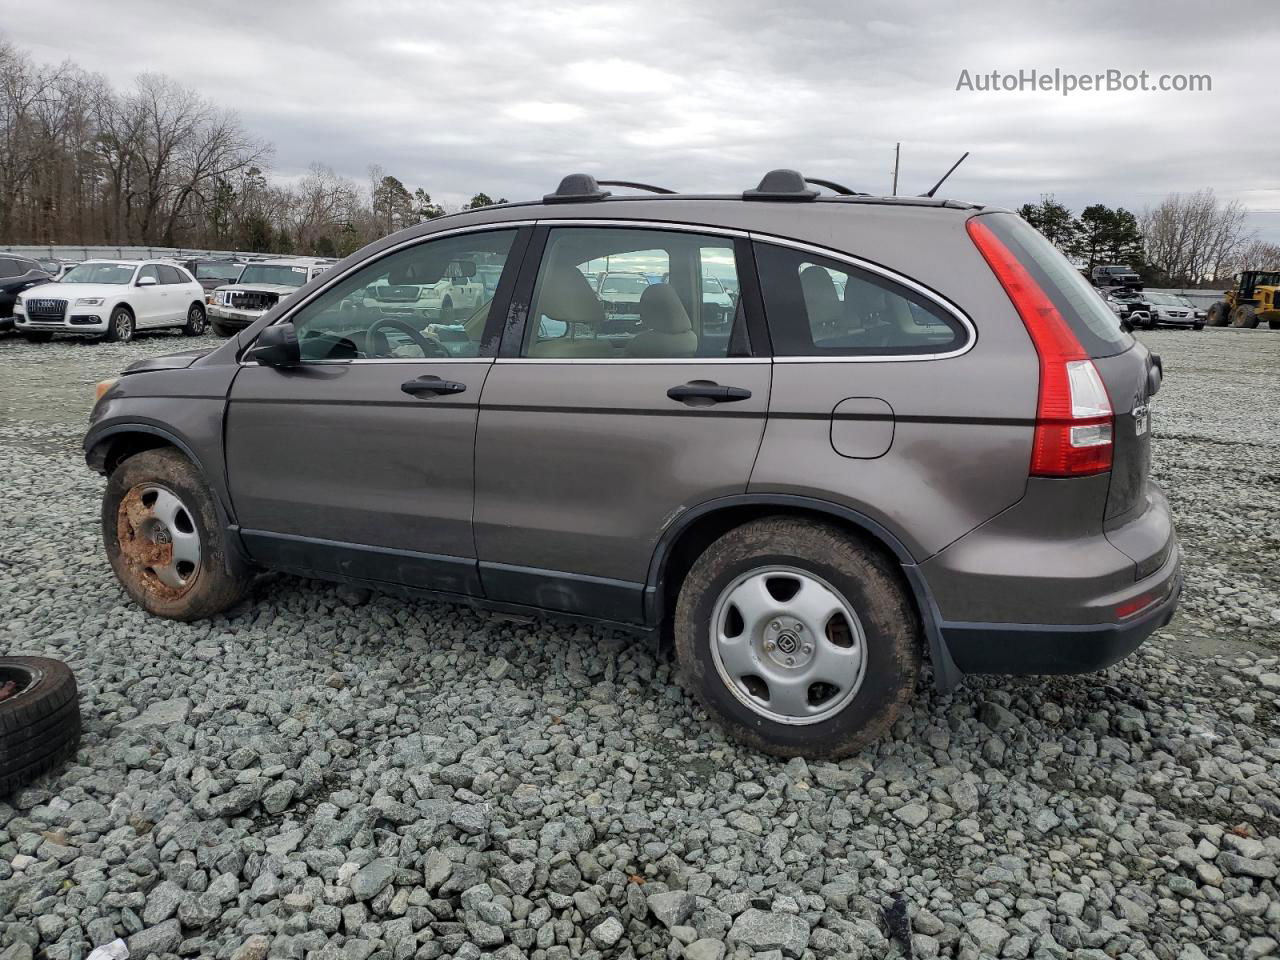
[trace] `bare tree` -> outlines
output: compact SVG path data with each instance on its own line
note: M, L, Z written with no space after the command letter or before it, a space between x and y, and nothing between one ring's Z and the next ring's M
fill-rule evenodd
M1249 239L1245 226L1246 212L1237 201L1221 203L1210 188L1190 194L1171 193L1157 207L1145 209L1141 219L1147 260L1161 271L1172 284L1192 286L1220 279L1228 273L1241 245Z

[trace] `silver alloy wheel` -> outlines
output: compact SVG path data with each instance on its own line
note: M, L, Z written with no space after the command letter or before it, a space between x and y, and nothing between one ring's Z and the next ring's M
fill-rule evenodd
M848 601L833 586L813 573L789 566L767 566L748 571L729 582L716 601L711 620L711 647L714 663L723 682L743 704L761 716L783 724L802 725L825 721L843 710L856 695L865 677L867 644L861 623Z
M132 338L132 318L126 310L121 309L116 312L114 323L116 339L122 342L126 342Z
M204 313L198 305L192 305L189 311L188 318L188 322L193 331L198 334L203 332L205 320Z
M143 484L129 492L122 506L122 521L129 523L130 531L121 530L122 551L126 542L135 543L139 546L128 551L149 574L173 591L183 591L193 582L199 571L201 558L200 538L191 514L176 494L167 488L156 484Z

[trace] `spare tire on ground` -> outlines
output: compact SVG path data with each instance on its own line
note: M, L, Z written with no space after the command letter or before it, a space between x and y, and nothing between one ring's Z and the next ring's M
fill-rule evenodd
M78 745L81 729L77 687L70 668L61 661L39 657L0 657L0 796L5 796L73 755Z

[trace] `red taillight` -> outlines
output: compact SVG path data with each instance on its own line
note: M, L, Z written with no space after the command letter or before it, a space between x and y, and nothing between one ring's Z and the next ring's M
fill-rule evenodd
M1117 620L1122 620L1132 616L1152 606L1162 598L1162 593L1158 591L1142 594L1114 607L1114 613Z
M1087 353L1054 304L1010 250L978 217L967 222L968 233L1006 292L1027 329L1039 357L1040 374L1036 422L1030 470L1032 476L1069 477L1102 473L1112 468L1114 415L1105 386Z

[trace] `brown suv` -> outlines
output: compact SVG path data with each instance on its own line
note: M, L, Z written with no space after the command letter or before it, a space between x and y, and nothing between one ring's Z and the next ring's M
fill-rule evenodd
M156 614L187 620L216 614L241 597L255 570L265 568L519 610L549 611L653 630L670 627L687 687L734 735L777 754L843 755L883 732L912 693L925 655L943 688L970 672L1045 673L1097 670L1122 658L1172 615L1180 586L1178 550L1166 501L1149 477L1149 399L1161 383L1159 361L1131 337L1088 284L1040 235L1012 213L954 201L819 194L795 172L774 171L756 188L735 196L609 196L590 176L572 176L540 203L507 204L430 221L379 241L338 264L219 348L141 362L105 388L84 444L89 465L110 477L101 514L108 558L130 596ZM488 300L450 325L369 305L371 284L424 297L456 263L500 277ZM610 314L590 280L601 268L653 277L624 324ZM702 296L709 276L735 289L731 322Z

